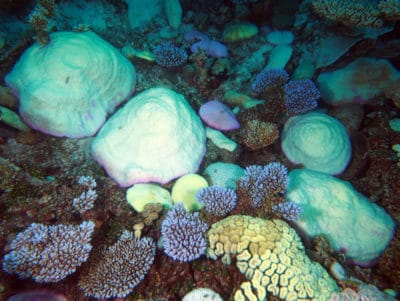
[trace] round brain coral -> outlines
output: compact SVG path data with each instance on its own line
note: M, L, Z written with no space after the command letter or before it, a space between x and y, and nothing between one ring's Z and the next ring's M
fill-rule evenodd
M331 294L340 290L335 282L323 268L320 264L313 262L307 257L299 236L288 224L281 220L269 220L240 215L233 215L213 224L207 234L209 245L207 252L208 257L216 259L221 255L223 263L230 264L232 255L236 257L236 265L240 272L245 275L248 281L242 283L240 287L235 293L234 300L267 300L268 293L287 301L304 300L323 301L328 300Z
M293 116L289 118L284 127L282 135L282 149L288 159L297 164L302 164L307 168L331 174L339 174L345 169L351 158L351 143L346 129L340 121L326 114L315 112L310 112L305 114Z

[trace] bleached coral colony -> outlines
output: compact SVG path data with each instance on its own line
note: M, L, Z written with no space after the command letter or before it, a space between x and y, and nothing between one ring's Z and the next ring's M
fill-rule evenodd
M400 104L400 61L398 55L400 40L400 0L298 0L294 1L254 0L191 1L187 0L127 0L123 1L55 0L19 1L2 0L0 4L0 73L4 84L0 87L0 247L3 251L0 278L0 300L122 300L302 300L395 300L400 289L400 237L396 228L400 220L400 173L397 147L400 143L398 124Z

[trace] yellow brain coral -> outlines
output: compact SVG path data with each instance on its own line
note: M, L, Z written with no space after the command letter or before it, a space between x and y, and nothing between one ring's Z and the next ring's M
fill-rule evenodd
M298 235L288 224L281 220L269 220L241 215L233 215L219 221L212 225L207 234L209 245L207 256L214 259L222 255L222 261L226 264L230 264L232 256L236 256L236 267L244 274L248 281L242 283L240 287L235 293L234 300L266 300L268 293L287 301L317 300L321 301L328 300L331 294L339 290L335 282L319 264L311 261L306 255L303 245Z

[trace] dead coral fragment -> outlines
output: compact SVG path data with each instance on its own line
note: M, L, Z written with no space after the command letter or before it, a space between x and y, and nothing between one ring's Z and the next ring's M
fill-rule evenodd
M279 133L278 126L275 124L270 122L266 122L258 120L250 120L245 124L240 133L241 143L251 150L256 150L270 145L274 143L279 137Z

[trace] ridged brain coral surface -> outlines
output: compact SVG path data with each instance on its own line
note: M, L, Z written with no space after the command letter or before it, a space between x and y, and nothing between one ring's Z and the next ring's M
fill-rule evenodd
M319 264L311 261L306 255L299 236L288 224L281 220L269 220L241 215L233 215L213 224L207 235L209 242L209 246L207 250L207 256L213 259L222 256L223 263L230 264L232 255L236 255L236 267L244 274L248 281L242 283L240 287L235 293L234 300L266 300L268 293L278 297L282 300L293 301L310 300L321 301L328 300L331 294L339 290L335 282Z

